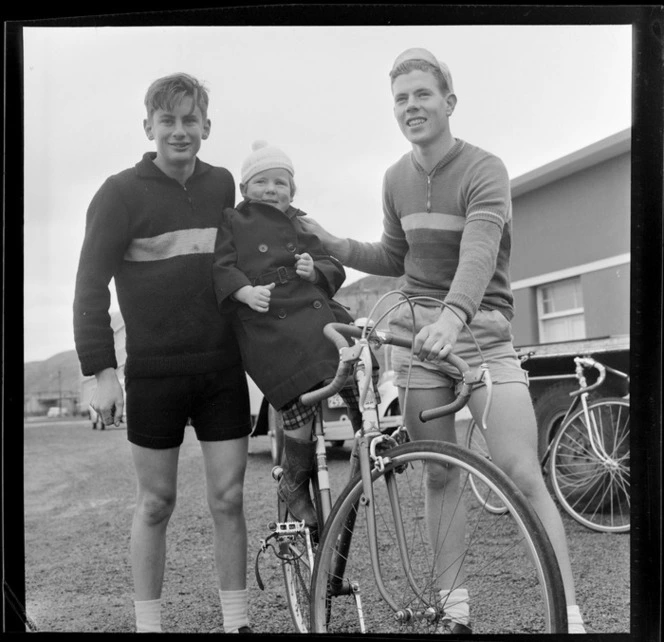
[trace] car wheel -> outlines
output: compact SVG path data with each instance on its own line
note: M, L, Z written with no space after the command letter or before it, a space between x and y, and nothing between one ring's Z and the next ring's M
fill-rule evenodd
M385 413L385 416L399 416L401 413L398 399L391 402Z
M273 465L278 465L281 463L284 439L283 428L283 421L280 413L277 411L270 405L268 408L267 421L268 419L268 434L270 438L271 457Z

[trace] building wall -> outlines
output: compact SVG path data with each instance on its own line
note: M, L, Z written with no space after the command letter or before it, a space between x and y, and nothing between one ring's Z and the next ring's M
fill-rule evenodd
M511 276L513 282L530 277L630 252L630 159L629 152L621 155L513 199L513 238Z
M515 312L512 322L512 328L515 345L530 345L538 343L539 338L536 299L536 289L534 288L526 288L514 291L514 300Z
M592 272L584 275L581 280L584 296L584 304L587 336L592 337L622 334L628 334L630 330L629 320L630 304L630 266L628 264L614 268Z
M579 276L581 281L587 338L629 333L630 292L629 287L630 263L630 151L556 181L513 198L513 240L511 274L515 299L515 316L512 322L516 346L540 343L536 295L538 286L570 276Z

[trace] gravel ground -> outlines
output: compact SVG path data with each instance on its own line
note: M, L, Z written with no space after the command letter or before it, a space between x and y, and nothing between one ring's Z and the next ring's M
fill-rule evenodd
M38 632L132 632L134 628L131 577L128 556L130 527L134 502L135 482L125 431L121 428L102 431L91 431L89 422L80 420L25 424L25 504L26 604L28 617ZM222 626L214 571L211 521L205 500L204 479L200 449L190 429L181 450L177 506L168 531L167 563L163 594L163 628L169 632L213 632ZM630 614L630 534L607 534L592 532L564 517L576 579L578 600L591 633L628 633ZM260 571L266 590L259 590L252 569L261 538L267 535L267 523L273 519L275 496L268 437L251 438L245 497L249 542L248 582L251 624L257 633L284 633L293 631L282 586L281 570L274 559L261 556ZM345 479L348 449L331 450L329 466L333 487Z

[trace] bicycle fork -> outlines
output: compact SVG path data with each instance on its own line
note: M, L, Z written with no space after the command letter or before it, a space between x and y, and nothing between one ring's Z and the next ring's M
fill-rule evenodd
M380 560L377 544L377 527L374 502L373 486L371 479L371 468L372 462L379 468L385 465L385 459L375 453L376 442L369 437L360 437L358 444L360 451L359 460L363 486L363 493L359 502L364 506L367 523L367 533L374 577L378 590L385 601L393 610L397 621L403 623L415 619L425 619L431 622L437 621L440 616L438 609L432 606L422 611L414 611L409 608L404 608L397 603L386 587L382 577ZM406 543L406 537L396 481L392 476L396 474L395 470L386 474L385 478L391 510L394 519L395 533L403 569L411 587L416 594L423 595L413 575Z

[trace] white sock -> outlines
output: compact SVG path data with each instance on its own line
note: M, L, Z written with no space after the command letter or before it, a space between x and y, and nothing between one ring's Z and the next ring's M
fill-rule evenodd
M450 619L457 623L469 626L469 599L468 590L461 588L450 590L440 590L439 592L441 605L445 613L445 617Z
M239 628L245 626L249 626L248 617L248 592L246 588L241 590L227 591L219 590L223 619L224 633L238 633Z
M136 633L162 632L161 623L161 599L139 601L134 601L136 620Z
M586 633L586 632L580 612L578 605L567 605L568 629L568 633L572 634L577 633Z

